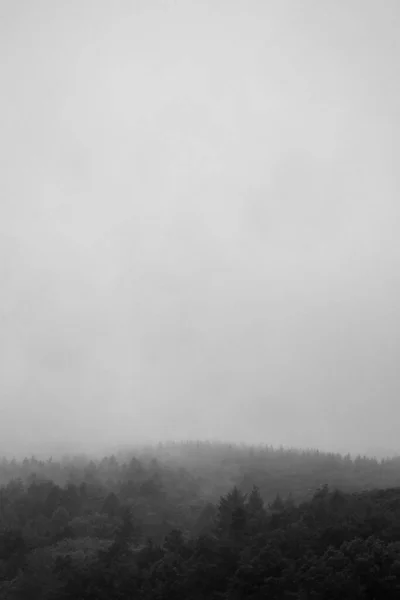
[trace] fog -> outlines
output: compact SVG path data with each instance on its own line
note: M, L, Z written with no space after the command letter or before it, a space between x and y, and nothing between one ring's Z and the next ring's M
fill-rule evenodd
M34 452L39 448L89 448L140 441L175 439L216 439L361 452L400 451L397 424L400 418L400 350L399 133L400 80L398 72L400 8L395 0L302 0L162 0L0 0L0 452Z

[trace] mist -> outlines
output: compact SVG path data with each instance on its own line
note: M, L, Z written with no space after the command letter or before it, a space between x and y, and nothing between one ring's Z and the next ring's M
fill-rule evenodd
M41 448L95 449L100 446L172 439L214 439L320 448L346 452L400 451L396 424L400 417L398 360L400 355L399 133L400 80L398 72L400 9L396 1L354 0L332 2L284 0L183 1L72 0L68 2L0 0L0 319L0 452L34 452Z

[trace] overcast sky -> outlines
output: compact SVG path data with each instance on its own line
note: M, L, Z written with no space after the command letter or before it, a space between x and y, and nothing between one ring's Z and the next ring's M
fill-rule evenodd
M39 444L67 443L77 447L142 439L212 438L357 451L379 448L400 451L400 274L399 203L400 6L397 0L51 0L0 0L0 451L37 448Z

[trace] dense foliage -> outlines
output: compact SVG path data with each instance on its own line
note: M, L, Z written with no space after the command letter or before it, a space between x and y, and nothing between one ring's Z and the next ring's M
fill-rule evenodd
M315 452L209 443L171 443L118 454L98 460L80 457L41 461L34 458L19 461L2 459L0 470L0 598L6 600L51 600L174 599L178 600L225 599L375 599L400 597L400 486L399 459L381 460Z

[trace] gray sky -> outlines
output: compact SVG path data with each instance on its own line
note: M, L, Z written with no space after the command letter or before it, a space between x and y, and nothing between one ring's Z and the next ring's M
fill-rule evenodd
M152 438L216 438L361 451L379 447L400 451L397 427L400 416L400 347L399 136L400 78L398 74L400 7L396 0L174 0L0 0L0 360L0 439L5 449L31 448L56 442L94 444Z

